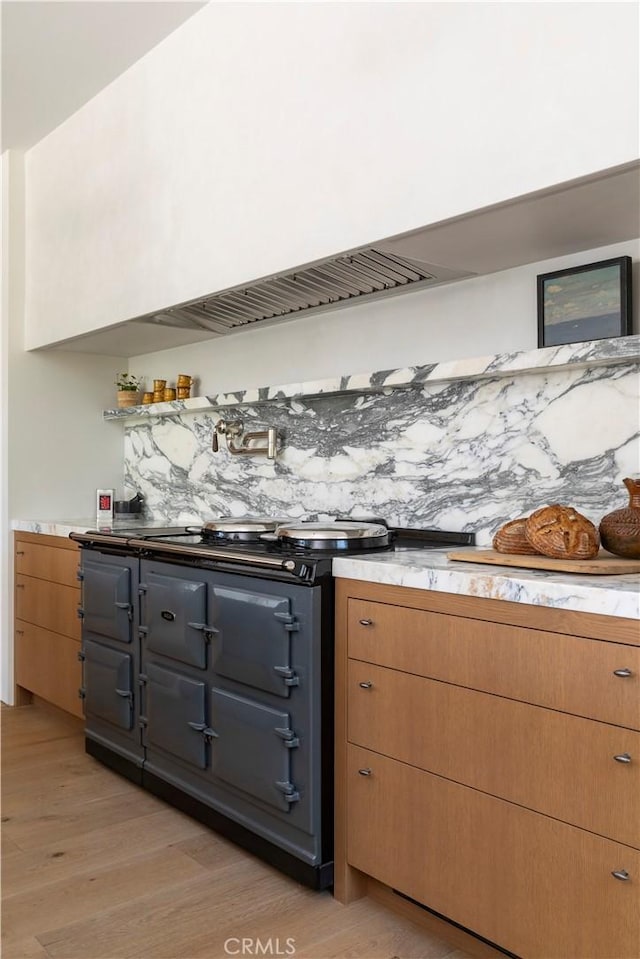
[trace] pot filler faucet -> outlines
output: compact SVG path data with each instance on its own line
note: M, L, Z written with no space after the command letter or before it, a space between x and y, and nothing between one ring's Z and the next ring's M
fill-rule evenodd
M228 421L221 419L215 424L212 440L212 452L219 452L218 436L225 436L228 450L232 455L266 455L268 459L275 459L277 450L277 433L276 428L270 427L265 431L243 432L243 424L242 420ZM266 445L250 445L251 443L266 443Z

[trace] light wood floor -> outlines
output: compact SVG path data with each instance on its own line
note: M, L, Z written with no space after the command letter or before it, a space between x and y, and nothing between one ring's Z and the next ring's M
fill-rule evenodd
M308 890L112 772L84 753L81 725L75 719L38 705L2 709L2 891L3 959L223 959L231 954L242 955L240 940L259 940L276 955L295 949L294 959L467 959L467 955L367 899L343 907L328 894ZM243 955L257 954L257 944L249 943Z

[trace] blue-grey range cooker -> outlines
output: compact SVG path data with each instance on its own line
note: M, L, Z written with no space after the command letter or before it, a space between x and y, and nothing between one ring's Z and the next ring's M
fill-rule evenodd
M126 529L70 534L81 546L83 695L87 752L312 888L329 888L333 879L333 607L332 557L351 552L470 544L474 534L391 529L379 522L296 523L261 517L222 519L196 528Z

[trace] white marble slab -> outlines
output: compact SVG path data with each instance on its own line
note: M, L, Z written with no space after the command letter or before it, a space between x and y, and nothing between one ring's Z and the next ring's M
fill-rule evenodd
M11 530L54 536L67 537L71 533L83 532L97 529L96 516L90 518L47 520L14 519L11 523ZM167 523L131 516L124 516L113 521L112 529L120 529L165 527Z
M62 537L67 537L72 532L82 532L95 527L95 516L93 520L87 519L34 520L13 519L11 523L11 529L17 531Z
M276 401L355 393L381 393L394 389L419 389L424 386L455 381L475 380L550 370L577 369L637 361L640 357L640 334L539 349L476 357L397 369L343 375L319 380L246 389L149 405L107 410L102 414L105 420L125 419L136 420L152 417L171 417L186 413Z
M550 503L570 504L596 524L607 513L629 501L621 480L640 472L639 394L640 380L636 363L617 363L595 367L558 369L424 385L417 389L349 393L293 400L276 400L239 407L234 412L251 432L274 427L280 440L276 461L256 456L233 456L223 442L212 452L212 437L220 410L124 423L124 487L145 497L147 515L168 524L202 521L216 516L271 515L303 519L380 516L393 526L475 532L477 545L489 544L498 526Z
M569 574L451 561L447 559L448 550L410 550L355 557L341 557L333 560L333 576L374 583L406 587L590 613L640 620L640 574L612 576Z

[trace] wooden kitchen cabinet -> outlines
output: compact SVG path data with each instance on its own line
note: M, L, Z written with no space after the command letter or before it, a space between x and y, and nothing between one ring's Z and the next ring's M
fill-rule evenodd
M636 959L640 954L640 640L636 625L627 620L338 579L336 653L336 896L346 903L383 885L407 909L406 897L524 959Z
M77 544L65 538L22 532L15 532L15 668L16 702L20 704L29 701L34 694L79 717L83 715L78 691L81 685L80 640L80 624L77 611L80 604L80 585L77 578L79 555Z

